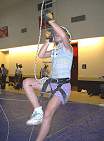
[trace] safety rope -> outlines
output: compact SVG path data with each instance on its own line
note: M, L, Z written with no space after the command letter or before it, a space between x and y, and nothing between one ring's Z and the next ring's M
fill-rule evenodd
M34 75L35 79L37 79L36 72L36 68L38 55L40 42L41 38L42 29L42 25L43 21L42 23L43 19L42 16L43 18L43 9L45 1L46 0L43 0L41 8L41 12L40 21L39 33L38 42L36 54L35 58L34 71Z
M38 42L36 54L35 58L34 71L34 78L37 79L36 73L37 65L37 61L39 49L41 37L42 30L43 18L43 10L46 10L46 6L50 4L51 3L56 3L54 2L45 3L45 0L42 1L41 12L40 19L39 32ZM47 29L47 23L45 23L45 29ZM45 6L45 7L44 8L44 6Z
M10 125L9 124L9 120L6 114L6 113L3 108L1 104L0 103L0 107L6 120L7 122L7 130L6 141L8 141L9 135L10 130L9 132Z

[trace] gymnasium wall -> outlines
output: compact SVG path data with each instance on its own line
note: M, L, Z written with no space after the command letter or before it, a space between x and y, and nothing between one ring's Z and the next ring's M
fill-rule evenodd
M79 1L73 0L52 0L55 2L52 9L54 12L56 21L61 25L66 25L71 32L72 34L72 38L75 39L87 38L104 36L104 27L103 29L104 21L104 14L103 16L104 11L103 4L104 6L104 1L102 0L77 0ZM7 48L20 46L37 44L38 40L39 30L39 17L40 13L37 9L37 4L38 4L43 1L41 0L20 0L16 2L18 3L11 4L10 6L3 9L0 9L0 27L7 26L8 26L8 37L6 38L0 38L0 48ZM71 18L74 17L79 16L81 15L85 15L87 20L78 22L71 23ZM23 28L27 28L27 32L21 33L21 29L25 29ZM11 1L7 1L8 4Z
M103 63L104 57L104 37L97 37L95 38L88 38L84 39L76 40L78 43L78 79L97 79L102 76L104 76L104 67ZM51 68L51 59L41 59L37 58L37 62L36 63L35 60L37 48L37 45L32 45L28 46L24 46L15 48L10 48L7 55L5 52L0 52L0 64L4 63L9 70L9 75L14 75L15 73L16 63L22 64L23 66L23 70L22 68L23 74L23 76L34 76L34 68L35 62L37 70L36 68L37 77L41 76L40 75L40 69L44 64L48 64L49 66L49 71ZM85 69L81 66L84 64L86 65L86 69ZM50 49L52 48L50 45ZM41 44L40 47L41 49ZM75 43L75 40L74 41Z
M34 2L36 1L30 0L23 0L19 1L17 0L17 3L11 4L10 6L3 9L1 9L0 14L0 27L7 26L8 26L8 37L2 38L0 38L0 48L9 48L16 47L20 46L29 45L35 44L38 40L38 35L39 35L37 30L38 30L36 23L37 21L35 14L36 9L35 8L36 4ZM25 28L27 28L27 32L21 33L21 30ZM11 1L6 1L9 2Z
M55 18L57 22L61 25L64 25L68 27L72 34L72 39L74 39L78 40L78 77L79 79L83 77L97 77L102 76L104 71L104 67L103 62L104 58L103 54L104 50L103 43L104 45L104 27L103 29L104 21L104 17L103 15L104 11L103 4L104 6L104 1L102 0L77 0L79 1L73 0L53 0L57 2L55 4L54 2L53 10L55 14ZM0 9L0 27L7 26L8 26L8 37L2 38L0 38L0 49L13 48L22 46L35 45L38 43L39 29L39 23L38 19L40 14L41 13L37 11L37 4L43 0L20 0L16 3L10 6L5 9ZM33 75L34 67L34 62L35 52L32 50L25 51L27 50L22 50L18 52L9 51L9 52L8 56L7 54L0 53L0 63L4 63L9 69L10 75L14 75L15 65L15 63L17 63L21 62L23 65L23 69L24 75L32 76ZM71 17L81 16L79 15L86 15L86 20L84 21L77 22L71 23ZM98 40L93 40L93 37L101 37L101 41L100 44L93 44ZM38 74L39 76L39 71L41 64L41 60L39 60L38 65ZM23 28L27 28L27 32L21 33L21 29L25 29ZM87 68L88 69L82 69L82 64L86 64ZM86 38L91 38L92 42L88 42ZM43 32L42 34L42 44L43 42ZM10 2L9 0L8 3ZM82 42L85 41L84 43Z
M13 48L9 48L8 51L4 50L2 54L2 52L0 52L0 66L3 62L5 65L7 69L8 67L9 72L9 76L13 76L15 75L16 63L21 64L22 64L22 67L23 77L34 77L34 67L36 64L36 74L39 79L40 75L40 70L42 66L43 68L44 64L46 64L50 67L48 67L50 73L51 67L51 60L50 58L44 59L38 58L38 56L36 60L36 55L38 46L36 45L28 45L30 46L25 46ZM49 49L53 48L52 47L52 45L50 45ZM39 48L41 48L42 44L40 44Z
M9 52L7 51L3 52L0 52L0 67L1 65L1 64L5 64L8 69L9 67L9 61L8 56L9 58Z
M104 76L104 62L103 64L104 60L104 37L98 38L100 37L95 37L97 38L90 38L82 39L78 40L78 77L79 81L81 79L89 80L90 79L98 79L102 77L100 76ZM85 69L81 66L84 64L86 64L86 69Z
M56 10L57 15L56 16L57 21L62 25L64 25L68 26L72 34L73 39L79 39L84 38L97 37L104 36L104 27L103 29L104 21L104 1L102 0L56 0L57 5ZM73 17L82 16L80 15L84 15L86 16L85 21L75 22L71 23L71 18Z

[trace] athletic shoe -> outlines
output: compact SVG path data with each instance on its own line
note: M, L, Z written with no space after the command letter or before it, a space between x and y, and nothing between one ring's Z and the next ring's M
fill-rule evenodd
M43 112L42 107L40 107L36 108L33 112L31 118L25 123L28 125L38 125L42 123L43 117Z

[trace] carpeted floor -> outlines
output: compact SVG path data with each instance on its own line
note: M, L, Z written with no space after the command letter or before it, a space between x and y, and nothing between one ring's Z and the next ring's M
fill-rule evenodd
M65 106L61 106L57 111L52 122L51 130L50 130L49 134L46 139L46 141L103 141L104 139L104 107L88 104L76 102L73 102L69 101ZM13 93L7 92L0 94L0 141L35 141L35 139L39 131L40 125L39 126L31 127L26 125L27 120L30 116L33 109L30 103L27 99L25 95L18 95ZM45 108L47 102L47 98L43 98L43 108Z

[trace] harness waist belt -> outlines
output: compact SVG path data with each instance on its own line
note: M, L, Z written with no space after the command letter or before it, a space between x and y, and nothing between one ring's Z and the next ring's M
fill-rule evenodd
M64 83L62 84L66 83L69 83L70 81L70 79L68 78L61 78L53 79L55 78L50 78L50 82L53 83L59 83L57 84Z

